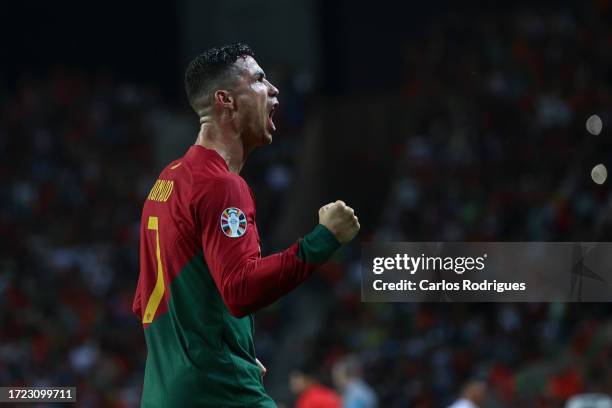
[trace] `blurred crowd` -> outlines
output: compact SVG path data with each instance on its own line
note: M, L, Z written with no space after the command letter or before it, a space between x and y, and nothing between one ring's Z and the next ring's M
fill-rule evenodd
M427 31L406 41L406 75L400 93L413 122L391 156L398 164L378 225L364 232L369 240L384 241L609 241L611 193L591 180L591 170L598 162L608 166L612 142L606 132L612 116L612 5L608 0L559 5L501 6L498 10L469 8L440 17ZM492 406L563 407L570 396L583 392L602 392L612 395L612 307L608 304L360 304L360 268L355 255L348 251L325 268L336 275L335 297L321 333L304 349L322 365L318 375L330 385L334 362L346 354L357 354L363 362L365 379L378 394L381 407L437 407L452 404L464 384L474 379L487 383L485 402ZM604 119L602 135L590 134L584 124L593 113Z
M388 218L378 232L377 239L474 241L503 240L557 241L562 240L602 240L609 237L598 223L608 211L609 192L591 181L591 169L598 163L606 164L612 143L605 130L599 137L589 134L585 126L588 117L597 113L608 125L612 117L612 54L609 47L612 41L610 2L599 1L560 6L552 4L485 11L473 10L440 18L423 36L409 40L406 46L407 71L402 90L405 103L413 108L414 126L397 150L398 169L394 189L384 213Z
M4 244L0 247L2 271L0 277L0 383L4 385L27 385L34 386L72 384L78 387L78 399L83 406L134 406L139 399L144 355L144 343L138 322L131 313L131 303L138 264L139 217L141 206L157 170L145 115L157 102L153 92L127 85L117 85L110 77L103 75L93 78L77 73L59 70L45 79L24 78L11 94L4 95L0 101L1 178L3 182L0 226Z
M380 241L579 241L609 240L610 194L590 180L590 170L597 162L607 164L606 125L612 121L612 4L604 0L560 6L532 6L501 11L472 9L441 16L426 32L406 40L406 75L399 92L414 123L391 154L397 165L387 197L380 204L380 223L363 227L363 238ZM4 242L0 249L0 385L77 385L80 406L131 407L138 405L145 353L140 324L130 312L138 268L138 234L141 205L163 163L156 163L149 115L167 107L153 88L120 83L110 76L59 70L44 78L26 78L0 97L0 231ZM560 407L573 395L584 392L612 393L612 307L607 304L368 304L360 302L360 274L357 245L340 252L309 285L309 290L326 292L332 300L318 330L302 344L304 358L287 381L299 408L308 393L346 407L437 407L450 405L470 382L485 383L483 403L498 406ZM312 83L310 76L280 67L267 73L280 86L283 105L276 124L284 136L253 156L244 173L258 199L258 219L264 247L292 184ZM256 343L261 360L270 362L285 332L287 311L273 306L257 315ZM584 121L596 112L605 122L601 136L588 135Z

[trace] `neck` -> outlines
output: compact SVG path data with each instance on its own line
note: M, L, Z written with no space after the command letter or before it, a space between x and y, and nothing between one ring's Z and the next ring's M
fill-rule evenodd
M252 149L245 146L239 132L235 129L231 127L223 127L219 123L202 118L200 130L195 143L206 148L214 150L224 159L227 164L229 171L236 174L239 174L245 163L248 155Z

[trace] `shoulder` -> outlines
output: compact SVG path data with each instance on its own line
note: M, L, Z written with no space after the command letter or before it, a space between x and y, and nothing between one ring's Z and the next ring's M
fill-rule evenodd
M247 193L248 195L249 190L248 186L244 180L240 176L230 173L223 174L217 175L201 181L205 184L207 188L217 194L226 193Z
M249 187L241 177L230 173L227 173L205 178L194 178L192 189L192 199L193 201L208 205L222 204L242 205L251 204L252 198Z

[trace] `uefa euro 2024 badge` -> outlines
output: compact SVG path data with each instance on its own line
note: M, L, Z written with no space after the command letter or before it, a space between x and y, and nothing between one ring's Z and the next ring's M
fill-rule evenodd
M221 215L220 219L220 223L221 229L225 235L231 238L237 238L242 236L245 234L247 227L247 220L245 215L243 211L235 207L231 207L224 210Z

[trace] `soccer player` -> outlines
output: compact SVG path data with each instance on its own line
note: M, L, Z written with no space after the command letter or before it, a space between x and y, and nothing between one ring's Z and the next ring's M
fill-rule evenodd
M141 219L140 274L132 309L142 321L148 350L141 407L275 407L274 401L264 391L262 379L265 368L257 361L253 340L253 313L280 298L308 278L316 267L327 260L335 250L355 237L360 227L353 210L340 200L326 205L319 210L319 224L308 234L284 251L261 258L253 193L239 174L248 156L255 147L270 144L275 127L272 117L278 105L278 90L268 80L246 44L236 44L207 50L188 65L185 76L186 93L190 104L200 118L200 130L195 143L182 158L170 163L161 173L145 201Z

